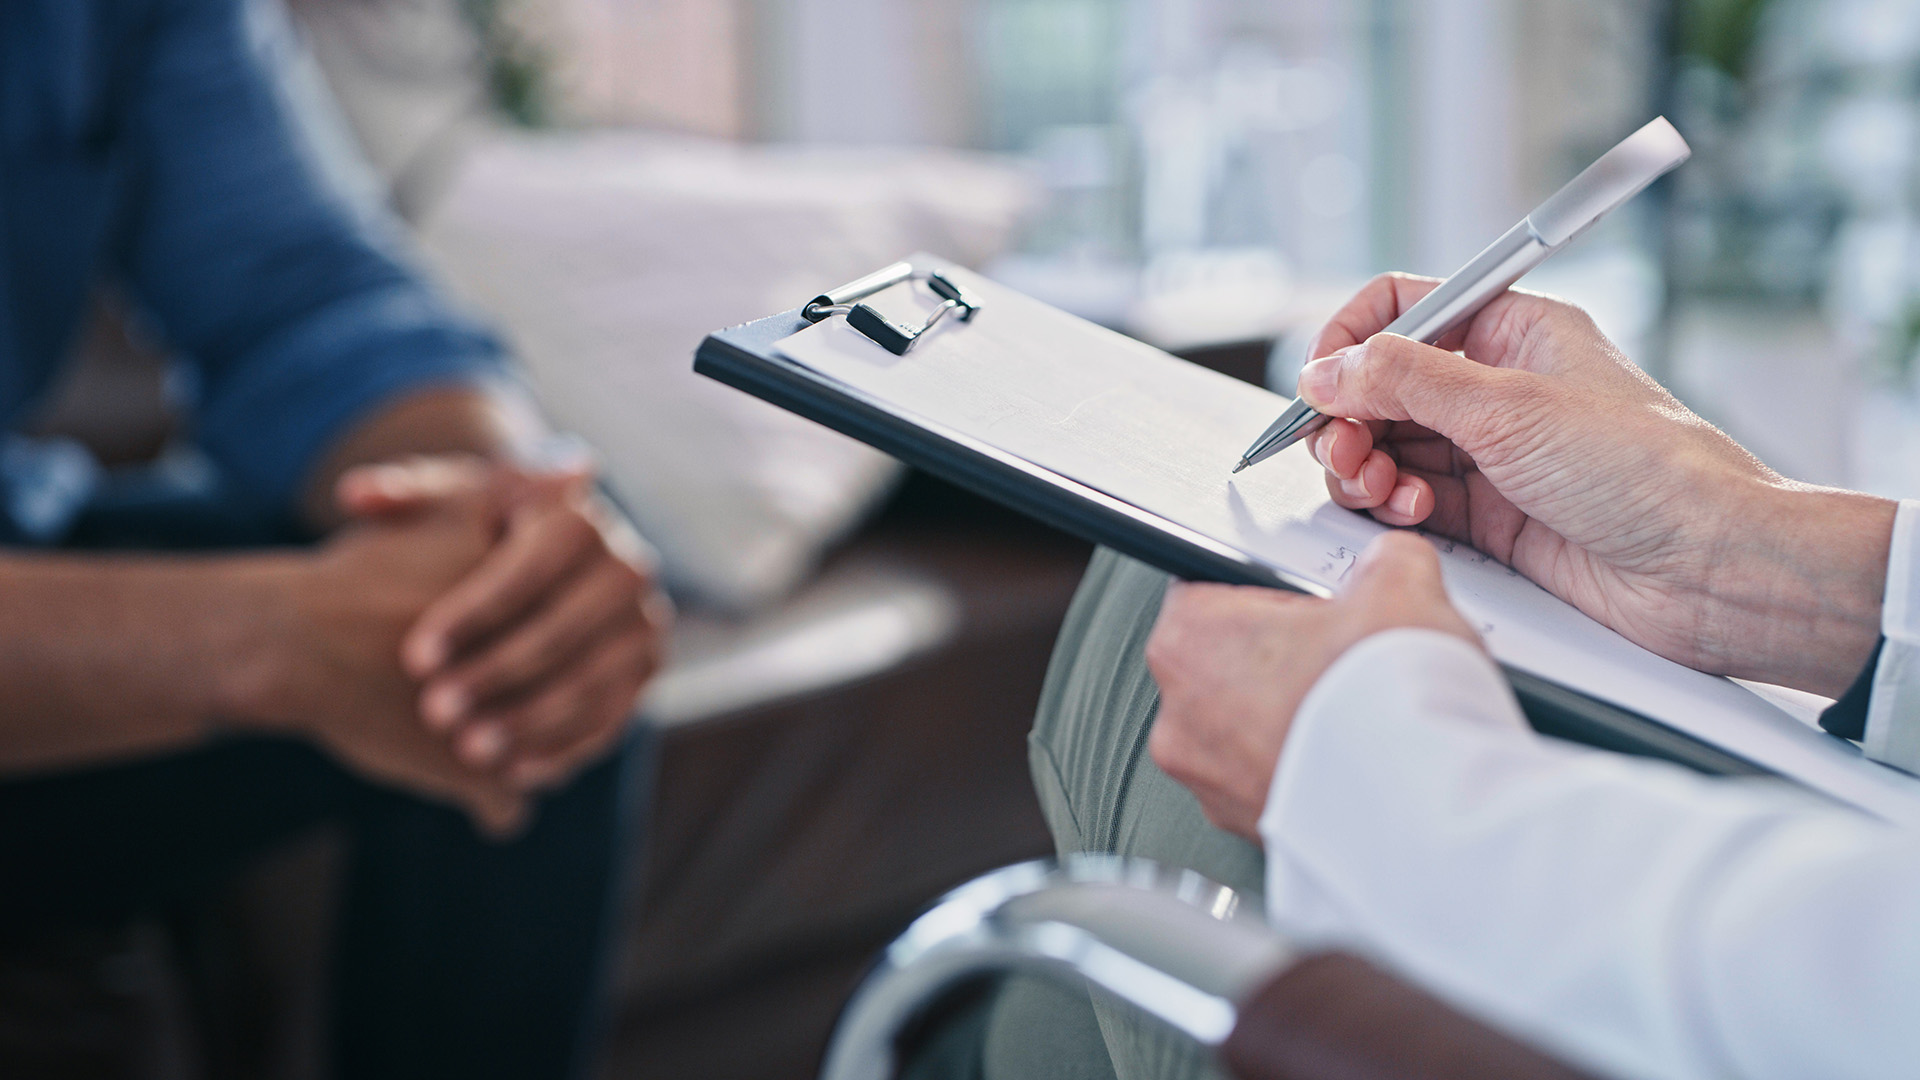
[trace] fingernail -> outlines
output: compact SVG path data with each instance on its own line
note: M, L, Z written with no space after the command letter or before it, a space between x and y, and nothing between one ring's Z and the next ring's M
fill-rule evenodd
M1297 389L1299 396L1315 407L1331 404L1335 400L1342 353L1337 353L1332 356L1315 360L1304 366L1299 375Z
M1404 486L1393 492L1388 501L1389 508L1400 515L1411 517L1415 515L1419 501L1420 491L1414 486Z
M489 765L498 759L506 747L506 735L498 724L477 724L461 738L461 754L471 765L482 766Z
M1348 497L1363 499L1370 498L1370 492L1364 480L1364 470L1353 477L1341 480L1341 489Z
M434 729L444 731L452 728L467 710L469 704L467 694L457 686L442 685L431 688L427 693L422 706L426 719Z
M1332 469L1332 449L1340 437L1340 425L1327 425L1317 440L1313 440L1313 458L1327 469Z

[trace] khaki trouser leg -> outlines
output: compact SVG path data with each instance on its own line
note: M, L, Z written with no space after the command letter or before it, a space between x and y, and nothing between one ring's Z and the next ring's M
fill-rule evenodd
M1207 824L1194 797L1155 766L1146 751L1147 736L1158 705L1158 692L1142 657L1168 578L1165 574L1103 549L1095 554L1067 616L1055 648L1029 744L1030 764L1040 802L1061 855L1077 852L1118 853L1191 869L1242 893L1244 903L1262 906L1263 860L1258 846ZM1119 1005L1078 991L1065 993L1015 981L1002 993L989 1018L984 1058L986 1080L1044 1077L1095 1080L1174 1080L1212 1076L1203 1053Z

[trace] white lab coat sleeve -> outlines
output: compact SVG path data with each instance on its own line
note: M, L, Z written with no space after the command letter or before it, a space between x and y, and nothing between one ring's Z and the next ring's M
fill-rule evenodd
M1899 504L1894 524L1882 613L1882 633L1885 639L1873 677L1866 719L1863 745L1868 756L1911 772L1920 772L1920 502L1905 500Z
M1920 1075L1920 838L1772 781L1709 779L1669 765L1576 747L1532 734L1500 672L1481 651L1454 636L1398 629L1363 640L1324 674L1298 710L1259 826L1268 856L1269 914L1277 927L1310 943L1350 947L1385 963L1463 1007L1597 1074L1625 1077L1909 1077Z

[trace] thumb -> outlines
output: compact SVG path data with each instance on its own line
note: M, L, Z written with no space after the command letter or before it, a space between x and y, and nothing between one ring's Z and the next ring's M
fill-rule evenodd
M1393 531L1379 536L1362 551L1341 594L1362 601L1381 599L1448 604L1438 556L1432 545L1417 534L1409 531Z
M1365 420L1413 421L1471 451L1473 445L1497 434L1493 426L1499 418L1513 418L1516 406L1533 390L1539 377L1531 373L1485 365L1455 353L1383 332L1362 343L1306 365L1299 377L1299 394L1309 405L1328 415Z

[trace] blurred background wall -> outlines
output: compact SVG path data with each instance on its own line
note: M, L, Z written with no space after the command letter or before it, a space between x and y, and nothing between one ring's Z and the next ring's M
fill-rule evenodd
M1917 489L1911 359L1920 331L1912 284L1916 17L1909 5L1880 0L928 0L474 0L495 49L495 97L523 120L546 125L638 125L755 142L820 146L932 146L991 152L1017 160L1045 197L992 271L1032 292L1165 345L1282 337L1274 378L1284 385L1311 324L1344 291L1381 268L1445 274L1617 138L1658 112L1670 113L1700 152L1679 178L1529 282L1585 302L1639 361L1789 474L1907 494Z

